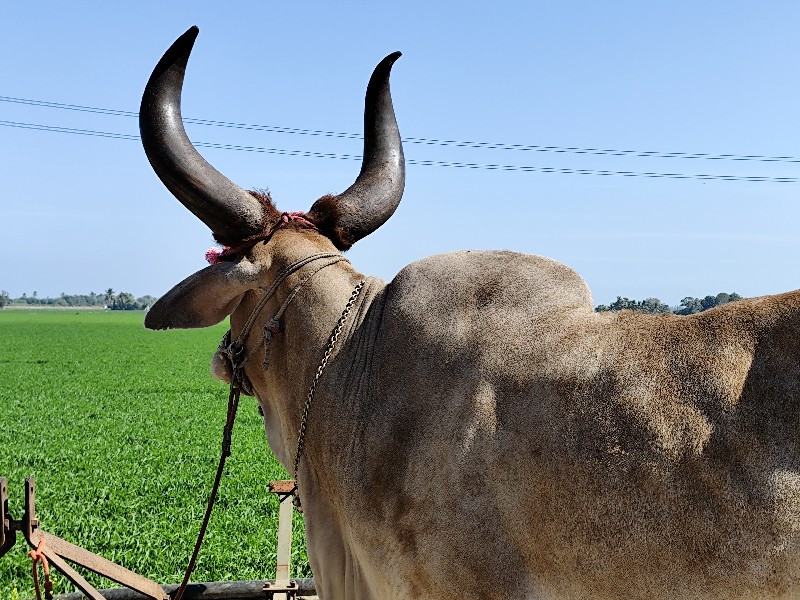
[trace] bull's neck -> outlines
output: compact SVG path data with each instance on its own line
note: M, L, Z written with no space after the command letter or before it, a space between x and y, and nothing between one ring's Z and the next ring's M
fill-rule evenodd
M265 324L293 293L301 286L286 308L281 319L281 331L271 339L269 367L251 377L262 403L270 446L280 461L291 472L302 416L310 386L320 365L331 335L357 283L364 278L346 260L318 269L332 259L319 259L308 264L285 279L275 292L274 300L265 308L262 319ZM277 273L303 257L290 255L277 259L271 270ZM312 277L303 283L313 273Z

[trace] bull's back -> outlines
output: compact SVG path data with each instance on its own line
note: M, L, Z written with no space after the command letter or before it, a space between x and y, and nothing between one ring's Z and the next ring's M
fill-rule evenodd
M784 514L796 477L752 430L753 416L736 419L743 397L754 399L758 390L747 388L757 345L750 314L723 311L695 318L594 314L586 284L569 269L546 259L503 253L457 253L416 263L397 277L387 290L376 376L375 451L364 454L364 471L384 474L373 479L386 530L372 530L393 562L406 565L410 592L435 589L439 597L448 597L435 575L444 571L488 597L499 597L498 590L547 598L704 598L789 597L797 591L797 522ZM781 459L794 459L797 450L789 450Z

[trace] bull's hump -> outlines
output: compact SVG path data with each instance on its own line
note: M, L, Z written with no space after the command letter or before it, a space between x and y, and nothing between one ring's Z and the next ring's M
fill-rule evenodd
M459 251L429 257L408 265L397 276L391 284L393 299L398 302L422 308L465 312L524 309L530 316L551 314L555 311L592 310L592 299L590 291L583 278L567 266L546 257L505 251Z

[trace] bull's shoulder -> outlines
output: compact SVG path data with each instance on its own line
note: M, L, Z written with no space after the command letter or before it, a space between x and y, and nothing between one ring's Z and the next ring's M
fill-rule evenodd
M470 314L522 309L529 317L563 311L592 309L591 294L584 280L572 269L550 258L507 251L472 251L466 250L432 256L413 263L401 270L387 288L387 300L393 308L412 311L442 311L465 318Z

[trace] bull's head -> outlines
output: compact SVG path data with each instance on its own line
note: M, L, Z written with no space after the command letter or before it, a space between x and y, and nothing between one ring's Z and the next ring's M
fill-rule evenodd
M173 194L211 229L217 241L227 246L247 249L196 273L177 285L152 307L145 319L145 326L152 329L204 327L218 323L234 311L248 292L257 292L264 284L276 255L301 252L322 252L348 249L355 242L375 230L393 214L402 196L404 185L404 156L392 104L389 85L390 68L400 55L398 51L383 59L374 70L366 91L364 150L361 172L353 185L338 196L324 196L315 202L302 221L315 225L316 229L291 227L263 243L247 247L248 240L264 241L267 233L275 230L282 216L268 197L246 191L222 175L197 152L186 135L181 118L181 94L186 65L199 29L193 26L167 50L155 68L145 89L140 110L140 132L145 152L157 175Z
M319 359L319 353L356 282L363 277L337 254L382 225L396 210L404 189L404 156L392 104L389 85L390 70L401 53L390 54L376 66L366 91L364 150L361 170L354 184L340 195L320 197L307 213L279 213L268 195L246 191L229 180L203 159L190 142L183 127L180 106L185 69L198 29L193 26L169 48L156 66L145 89L140 112L140 134L149 161L166 187L213 231L215 239L229 248L218 263L200 270L175 286L152 307L145 319L145 326L151 329L210 327L231 315L231 340L247 331L264 332L264 345L269 346L265 324L287 297L307 269L296 272L279 288L270 285L309 257L327 255L339 260L313 281L282 319L284 333L271 342L271 367L267 370L261 360L245 360L240 384L243 391L257 396L264 415L269 443L278 459L289 469L289 456L299 427L301 403ZM210 370L217 379L232 381L231 364L220 351L213 356ZM262 335L250 335L245 348L249 358L262 343ZM267 399L283 399L279 404Z

